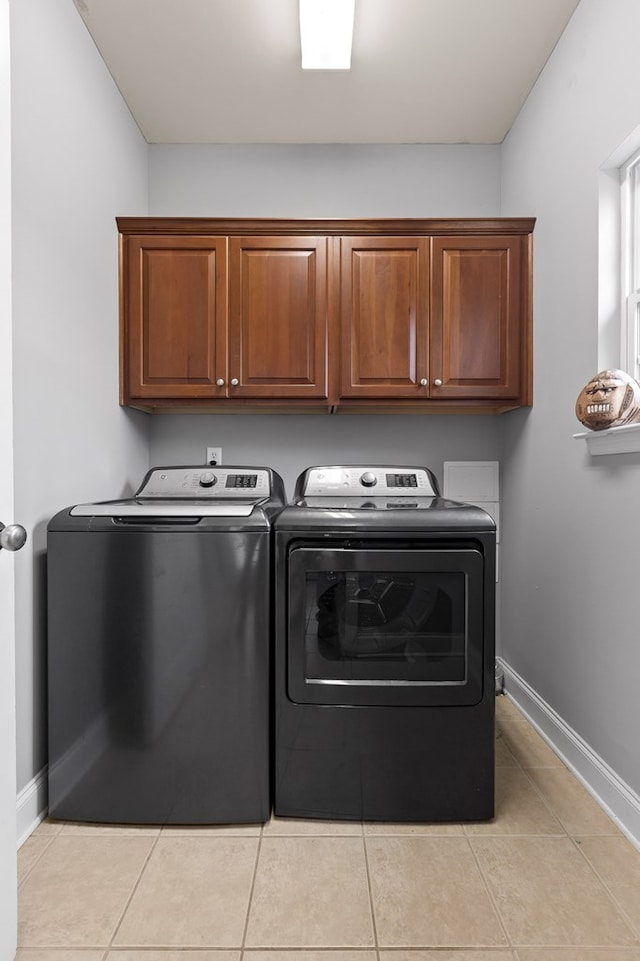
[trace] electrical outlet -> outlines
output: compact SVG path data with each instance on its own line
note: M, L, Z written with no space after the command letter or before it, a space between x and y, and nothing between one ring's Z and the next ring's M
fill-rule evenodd
M222 463L222 447L206 447L206 464L210 466L220 466Z

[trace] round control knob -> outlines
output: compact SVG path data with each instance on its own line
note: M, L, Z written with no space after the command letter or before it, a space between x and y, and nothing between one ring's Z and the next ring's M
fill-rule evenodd
M208 471L202 473L199 480L199 483L201 487L209 488L215 485L217 478L212 472Z
M437 388L438 387L442 386L442 381L439 377L434 380L434 384Z
M372 487L376 485L377 481L375 474L371 471L367 471L361 475L360 480L362 485L366 487Z
M224 386L225 382L223 378L218 378L216 381L216 385L220 387L223 386Z

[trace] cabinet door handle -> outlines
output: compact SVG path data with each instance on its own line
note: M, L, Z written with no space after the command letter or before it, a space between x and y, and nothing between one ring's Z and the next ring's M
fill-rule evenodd
M427 386L428 382L427 378L422 378L420 381L420 386L424 387Z
M443 381L439 378L437 378L434 380L434 384L437 388L438 387L442 386Z
M240 381L236 378L232 378L230 382L231 386L238 386L239 382Z
M219 388L220 387L224 386L225 382L223 378L219 378L216 380L216 384Z

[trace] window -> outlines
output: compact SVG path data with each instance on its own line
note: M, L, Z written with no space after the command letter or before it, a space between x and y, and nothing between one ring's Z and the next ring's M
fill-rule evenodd
M599 371L618 368L640 381L640 125L619 146L600 167L598 179L598 367ZM620 454L640 451L640 423L636 422L617 428L577 433L574 437L585 438L590 454Z
M635 379L640 379L640 150L637 150L621 167L621 215L622 237L621 243L622 287L622 321L621 364Z

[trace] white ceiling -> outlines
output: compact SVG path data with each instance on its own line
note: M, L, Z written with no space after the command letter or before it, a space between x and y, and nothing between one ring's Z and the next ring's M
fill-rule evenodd
M297 0L73 0L145 138L151 143L498 143L502 141L580 0L357 0L351 71L301 71Z

